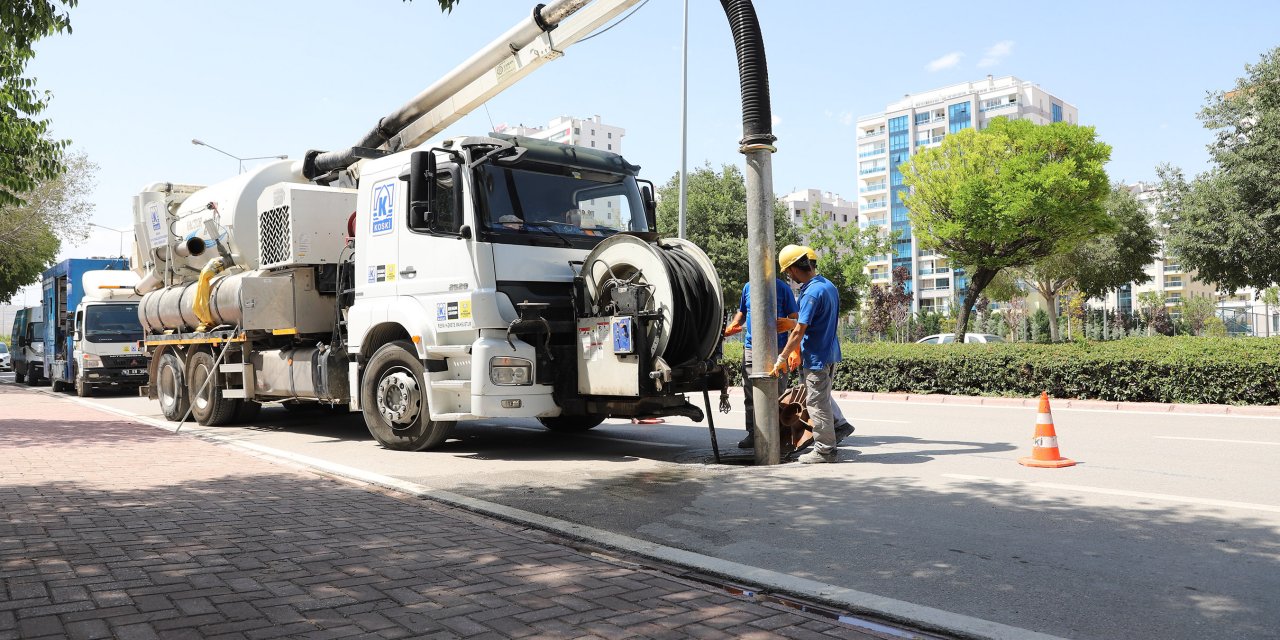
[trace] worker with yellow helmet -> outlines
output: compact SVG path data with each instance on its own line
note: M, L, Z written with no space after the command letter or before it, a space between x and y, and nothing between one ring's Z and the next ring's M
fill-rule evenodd
M791 279L801 285L797 324L779 355L771 373L778 375L789 369L788 357L799 350L801 378L806 387L806 407L813 425L814 449L798 459L802 464L837 462L837 444L842 438L837 434L835 410L831 389L835 365L841 358L837 327L839 312L839 294L835 286L816 271L817 254L813 249L805 246L788 245L779 252L779 269Z

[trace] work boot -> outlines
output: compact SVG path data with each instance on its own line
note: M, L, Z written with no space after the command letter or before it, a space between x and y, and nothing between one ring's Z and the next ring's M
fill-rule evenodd
M738 443L738 448L743 449L754 449L754 431L750 430L745 438Z
M797 459L799 463L804 464L827 463L833 463L837 462L838 452L834 450L828 453L821 453L814 449L802 455Z
M855 428L848 422L843 422L835 427L835 433L838 446L840 443L855 431Z

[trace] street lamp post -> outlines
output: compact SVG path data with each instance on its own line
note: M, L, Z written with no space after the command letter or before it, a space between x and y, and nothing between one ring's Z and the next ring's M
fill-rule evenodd
M119 234L119 253L121 257L124 257L123 248L123 242L124 234L131 232L127 229L122 230L109 227L95 223L89 222L87 225L115 232Z
M192 139L191 144L199 146L204 146L237 160L238 162L238 173L243 173L243 162L247 160L266 159L288 159L288 155L274 155L251 157L240 157L208 144L198 139Z

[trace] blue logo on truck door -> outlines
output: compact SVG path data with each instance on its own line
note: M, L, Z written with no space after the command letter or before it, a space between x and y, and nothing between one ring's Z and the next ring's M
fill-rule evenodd
M390 233L394 230L395 186L393 180L374 186L372 195L373 199L371 206L371 233L375 236Z

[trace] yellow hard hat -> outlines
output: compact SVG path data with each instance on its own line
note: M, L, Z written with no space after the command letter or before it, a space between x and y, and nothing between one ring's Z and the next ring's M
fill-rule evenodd
M802 257L806 257L812 262L816 263L817 259L816 253L812 248L805 246L801 246L792 244L786 246L780 251L778 260L780 269L784 271L791 266Z

